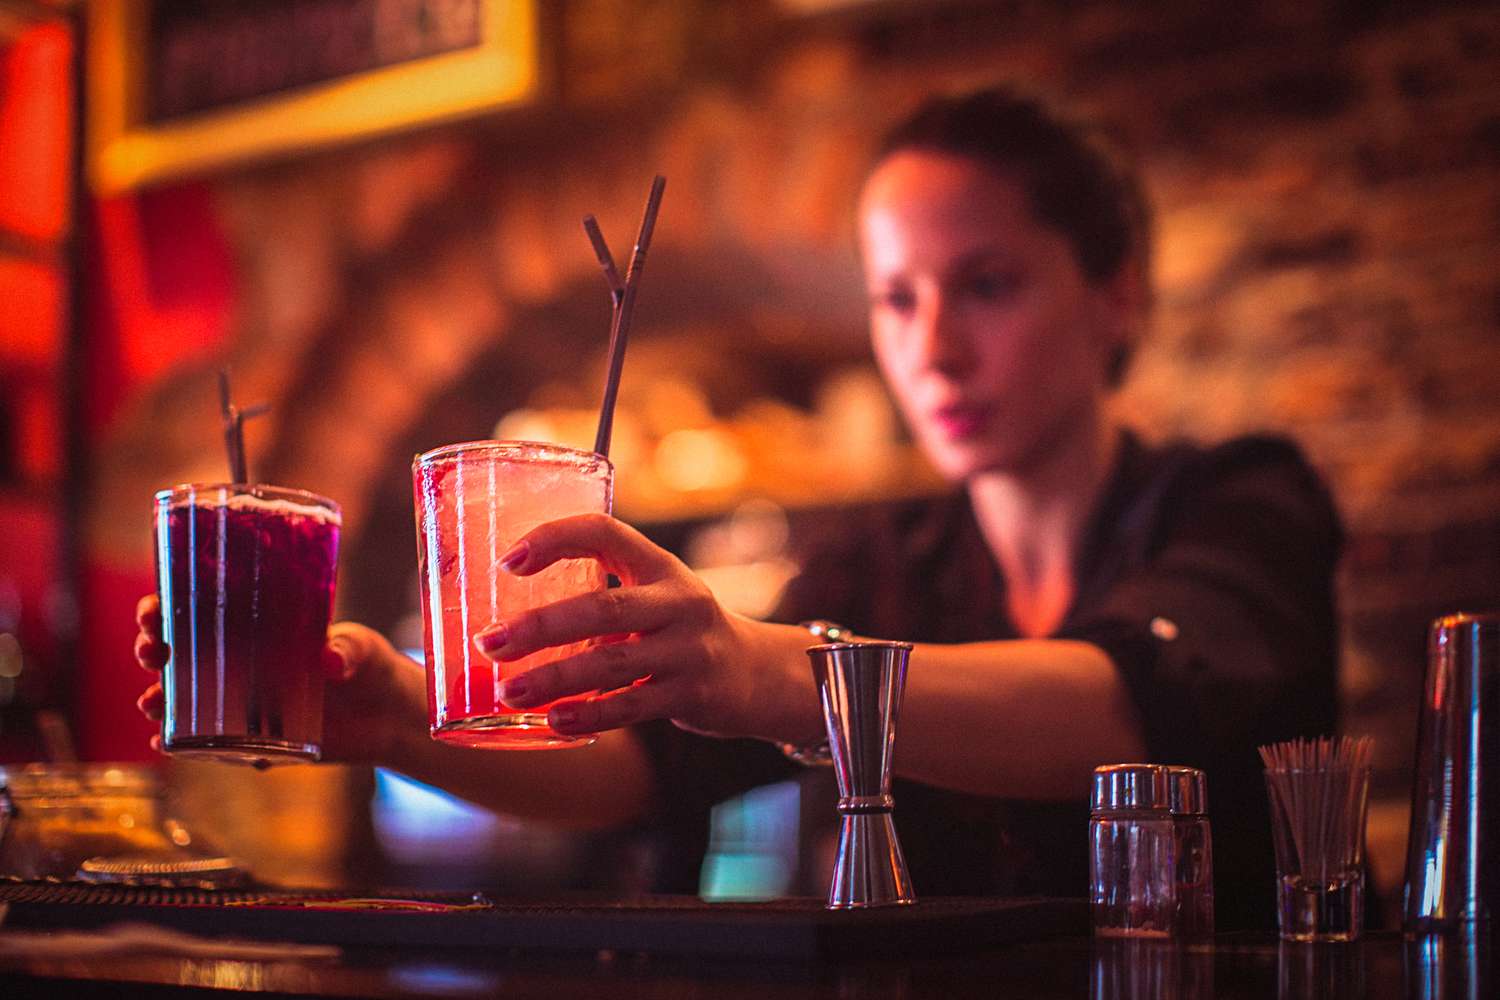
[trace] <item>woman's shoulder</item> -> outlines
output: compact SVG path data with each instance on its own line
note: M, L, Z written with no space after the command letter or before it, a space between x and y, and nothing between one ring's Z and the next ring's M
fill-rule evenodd
M1328 493L1322 479L1296 441L1286 436L1268 433L1244 435L1216 443L1208 444L1178 439L1153 447L1142 446L1142 463L1149 477L1180 489L1264 489L1272 493L1295 493L1326 501Z
M1162 514L1253 508L1334 537L1340 535L1339 520L1333 499L1324 481L1297 442L1284 435L1257 432L1210 444L1178 439L1154 445L1136 444L1126 460L1132 507L1146 506Z
M1183 437L1176 437L1149 444L1134 432L1125 432L1125 460L1168 474L1211 471L1234 472L1243 470L1272 469L1301 470L1316 477L1302 449L1293 438L1273 433L1250 433L1211 443Z

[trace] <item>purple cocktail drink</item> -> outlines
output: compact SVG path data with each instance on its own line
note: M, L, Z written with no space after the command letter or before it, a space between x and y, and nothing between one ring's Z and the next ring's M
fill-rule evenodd
M332 607L340 518L336 503L309 493L266 486L232 485L187 485L159 492L155 498L156 563L164 635L172 653L163 674L164 708L162 742L167 753L205 755L260 763L317 759L321 751L324 678L322 655Z

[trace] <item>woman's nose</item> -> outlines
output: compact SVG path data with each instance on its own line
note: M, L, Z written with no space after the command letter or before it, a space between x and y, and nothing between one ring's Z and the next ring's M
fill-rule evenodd
M949 376L960 375L974 363L973 343L968 331L952 306L940 298L933 298L916 318L916 361L919 366Z

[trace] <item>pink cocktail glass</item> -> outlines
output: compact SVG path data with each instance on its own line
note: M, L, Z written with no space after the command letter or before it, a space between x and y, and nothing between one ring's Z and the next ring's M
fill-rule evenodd
M607 459L594 453L543 443L516 441L484 441L446 446L417 456L413 464L419 569L429 701L429 719L432 738L465 746L502 749L536 749L588 745L595 738L561 735L547 724L548 705L516 710L502 701L499 688L507 678L581 650L583 643L545 649L515 661L495 663L480 653L472 639L482 630L519 612L606 586L606 573L595 559L565 559L532 576L514 576L499 565L500 558L529 530L546 522L581 513L610 513L614 470Z

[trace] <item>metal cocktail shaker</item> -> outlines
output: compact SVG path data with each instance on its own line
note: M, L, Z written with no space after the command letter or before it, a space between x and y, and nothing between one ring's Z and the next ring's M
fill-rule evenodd
M915 903L915 896L893 823L892 764L896 726L911 643L866 641L832 643L810 647L807 651L819 692L839 794L840 838L827 906L832 909L855 908Z
M1457 614L1435 620L1430 630L1426 679L1419 724L1404 898L1404 928L1410 934L1469 928L1500 915L1500 794L1500 641L1500 614Z

